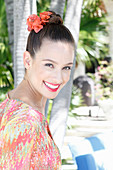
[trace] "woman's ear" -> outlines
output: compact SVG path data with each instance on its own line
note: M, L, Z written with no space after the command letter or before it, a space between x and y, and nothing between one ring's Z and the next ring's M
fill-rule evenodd
M32 62L32 58L29 52L27 51L25 51L23 55L23 60L24 66L27 70L28 69L31 67Z

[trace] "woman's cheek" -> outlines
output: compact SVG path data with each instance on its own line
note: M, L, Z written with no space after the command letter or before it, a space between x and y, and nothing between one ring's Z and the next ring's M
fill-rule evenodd
M72 72L66 72L68 73L64 73L64 80L65 84L69 81L70 77L70 73Z

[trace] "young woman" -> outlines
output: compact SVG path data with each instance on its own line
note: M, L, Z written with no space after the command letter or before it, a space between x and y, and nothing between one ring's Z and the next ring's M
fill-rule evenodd
M34 14L30 16L27 20L28 29L30 32L28 39L26 50L23 55L23 59L25 68L25 74L24 79L17 88L9 92L6 99L1 103L0 108L0 169L7 170L40 170L57 170L61 168L61 160L59 151L52 138L47 121L44 115L45 104L47 99L52 99L56 97L63 86L67 83L69 79L74 57L74 40L70 32L63 24L61 17L53 12L44 12L40 13L40 17Z

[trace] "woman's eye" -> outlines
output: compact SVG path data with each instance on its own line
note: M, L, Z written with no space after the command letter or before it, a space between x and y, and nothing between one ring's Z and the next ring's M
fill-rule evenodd
M49 63L48 63L44 65L51 68L53 68L53 64Z
M71 67L69 66L67 66L62 69L66 70L71 70Z

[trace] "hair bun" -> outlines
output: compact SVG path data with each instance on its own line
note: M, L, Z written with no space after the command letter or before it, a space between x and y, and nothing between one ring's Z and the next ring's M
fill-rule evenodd
M60 15L58 14L53 13L50 17L49 22L49 23L62 24L63 24L63 21Z

